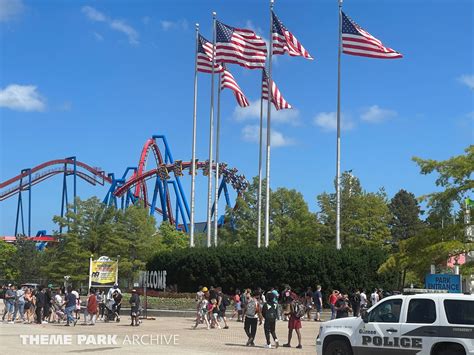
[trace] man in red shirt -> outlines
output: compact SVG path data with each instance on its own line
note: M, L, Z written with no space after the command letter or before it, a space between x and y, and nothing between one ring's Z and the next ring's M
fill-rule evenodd
M331 320L336 318L336 314L335 303L337 302L340 292L337 290L333 290L333 291L329 297L329 302L331 309Z

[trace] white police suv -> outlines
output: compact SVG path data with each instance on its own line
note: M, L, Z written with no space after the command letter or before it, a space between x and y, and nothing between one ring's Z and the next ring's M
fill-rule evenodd
M383 299L364 313L362 317L356 317L342 318L328 321L321 324L320 331L316 341L318 355L340 355L379 354L388 355L395 354L406 355L410 354L445 355L474 355L474 296L461 294L435 293L391 296Z

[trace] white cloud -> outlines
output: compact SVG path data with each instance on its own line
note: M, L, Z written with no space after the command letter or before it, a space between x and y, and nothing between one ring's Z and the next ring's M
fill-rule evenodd
M337 121L336 112L321 112L314 117L313 122L317 126L321 127L325 131L333 131L337 129ZM341 114L341 129L346 130L350 130L354 128L355 124L343 114Z
M160 23L162 30L166 31L171 30L184 30L188 29L188 23L185 19L181 19L176 21L165 20L161 20Z
M234 110L233 116L235 120L241 122L255 119L259 120L260 116L260 100L256 100L254 101L250 101L250 106L245 108L241 108L240 106L236 106ZM272 104L271 118L272 122L277 123L288 123L292 125L300 125L299 115L299 111L296 109L289 109L281 110L277 111ZM264 118L266 121L266 112L267 102L265 99L264 104Z
M104 39L104 37L100 34L96 32L93 32L93 34L96 40L99 41L103 41Z
M89 6L84 6L83 8L82 6L82 11L90 20L100 22L104 22L108 21L107 17L102 13L94 8Z
M5 22L9 21L13 19L23 12L24 8L25 8L23 3L22 0L0 0L0 22Z
M397 116L397 112L392 110L384 109L380 108L378 105L374 105L365 110L361 115L361 119L364 121L371 123L379 123L389 119Z
M295 144L295 142L293 139L286 137L280 132L273 129L271 131L271 137L270 139L272 147L278 147L287 146ZM242 130L242 137L244 141L250 142L259 143L259 125L246 125ZM263 132L263 143L266 144L266 130L264 127Z
M42 111L46 108L45 100L37 91L37 87L32 85L23 85L11 84L4 89L0 91L0 107L3 107L18 111Z
M459 81L467 86L472 90L474 90L474 75L463 75L457 79L459 80Z
M113 29L123 33L128 36L129 42L131 44L136 45L139 43L138 39L139 35L137 31L132 27L127 24L123 21L119 20L112 20L110 23L110 27Z
M116 19L110 18L101 12L92 7L88 6L84 6L81 11L91 20L95 22L103 22L108 24L110 28L114 30L122 33L126 35L130 44L134 45L138 45L139 43L138 39L139 35L138 31L124 21ZM100 35L95 32L95 36L97 40L101 40L104 38Z

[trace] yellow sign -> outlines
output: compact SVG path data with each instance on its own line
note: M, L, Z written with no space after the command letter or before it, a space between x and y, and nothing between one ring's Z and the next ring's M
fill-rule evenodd
M117 279L118 267L118 261L100 261L91 261L90 276L91 286L113 286Z

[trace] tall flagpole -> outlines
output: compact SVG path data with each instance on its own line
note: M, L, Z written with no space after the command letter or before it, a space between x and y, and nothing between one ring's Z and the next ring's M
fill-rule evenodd
M219 72L218 80L219 84L218 85L218 89L217 112L217 117L216 140L216 146L215 169L216 169L215 176L216 176L215 183L215 191L214 214L214 246L217 246L218 230L218 206L219 174L219 155L220 133L220 108L221 86L221 75Z
M260 112L260 121L259 144L259 154L258 177L258 186L257 207L257 247L260 248L261 246L261 237L262 205L262 163L263 141L263 79L262 82L262 86Z
M342 25L342 4L343 0L338 0L339 6L339 29L338 52L338 81L337 104L337 141L336 174L336 249L341 249L340 230L341 220L341 189L340 182L340 153L341 127L340 112L341 70L341 65Z
M266 196L265 215L265 228L264 243L265 247L269 247L269 232L270 204L270 151L271 123L271 107L273 95L272 94L272 63L273 41L272 36L273 22L272 9L273 11L274 0L270 0L270 33L269 37L270 41L268 59L268 97L267 120L267 131L266 160L266 191L265 198Z
M191 205L190 228L190 247L195 247L194 238L194 226L195 204L195 189L196 161L196 139L197 117L197 104L198 76L197 63L198 47L199 25L197 22L195 26L196 32L196 40L195 63L194 92L193 124L192 143L192 164L191 171L192 175L191 180Z
M213 142L214 120L213 114L214 112L214 77L215 55L216 31L216 12L213 12L213 48L212 65L211 88L210 118L209 139L209 164L208 187L208 201L207 208L208 206L207 217L207 247L211 247L211 228L212 194L212 188L213 166Z

